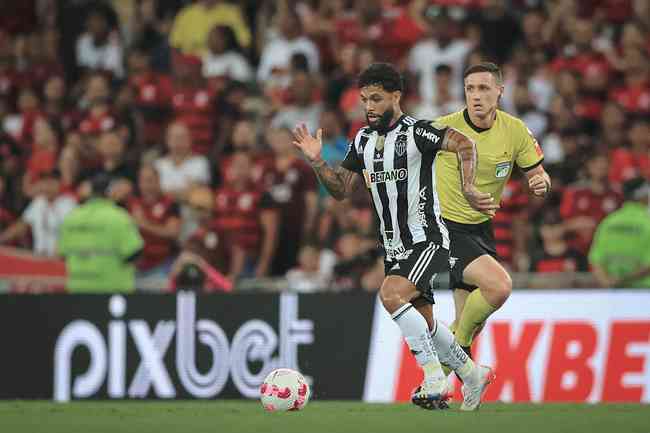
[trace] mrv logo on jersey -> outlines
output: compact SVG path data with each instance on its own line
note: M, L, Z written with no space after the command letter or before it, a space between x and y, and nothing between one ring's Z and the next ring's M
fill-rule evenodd
M440 137L433 132L432 131L428 131L424 128L420 127L417 127L415 131L416 134L425 138L434 143L437 143L440 139Z
M111 296L108 309L113 319L108 322L107 329L103 329L87 320L74 320L65 326L56 340L54 352L54 400L67 402L72 398L96 397L104 385L109 398L145 398L152 394L161 398L174 398L183 392L197 398L212 398L220 394L230 377L234 385L243 396L251 398L259 396L259 387L268 373L279 367L298 369L298 346L314 343L313 321L298 318L298 297L294 294L281 294L279 301L279 323L277 332L264 320L250 319L237 328L230 342L225 332L217 322L204 318L196 319L196 295L191 292L180 292L176 298L176 320L160 320L154 323L145 319L121 320L127 309L127 299L120 295ZM88 362L81 367L73 361L82 347L88 355ZM175 357L166 355L174 341ZM138 369L126 368L135 363ZM127 379L127 370L133 372Z

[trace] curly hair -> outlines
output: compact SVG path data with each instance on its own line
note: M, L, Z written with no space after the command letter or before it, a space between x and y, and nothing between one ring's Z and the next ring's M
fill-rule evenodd
M373 63L359 75L358 82L358 88L362 88L367 86L374 85L381 87L388 92L401 91L403 90L403 81L401 75L394 66L388 63Z

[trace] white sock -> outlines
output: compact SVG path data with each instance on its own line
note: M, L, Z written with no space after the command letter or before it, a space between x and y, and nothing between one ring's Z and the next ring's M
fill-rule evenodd
M473 374L474 366L473 362L456 341L453 335L447 326L438 320L434 320L434 328L431 332L432 340L441 362L448 366L457 373L462 380L466 383L475 379Z
M394 312L391 316L400 328L405 339L418 364L422 367L426 378L436 377L437 378L444 377L442 370L426 320L422 314L418 311L409 302Z

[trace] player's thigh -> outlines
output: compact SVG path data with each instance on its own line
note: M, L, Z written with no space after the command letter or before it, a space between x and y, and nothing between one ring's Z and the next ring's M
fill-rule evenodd
M463 281L469 284L477 286L483 291L491 291L498 292L505 295L511 291L512 285L510 276L503 266L493 257L488 254L484 254L468 264L463 271Z
M414 285L421 296L433 304L433 290L437 285L436 280L439 274L448 270L449 251L434 242L422 242L417 244L404 256L394 263L394 265L387 270L387 275L398 275L406 278Z

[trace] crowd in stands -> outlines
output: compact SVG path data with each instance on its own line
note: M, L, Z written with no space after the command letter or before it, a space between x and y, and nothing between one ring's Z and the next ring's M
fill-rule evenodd
M146 243L137 265L139 277L177 275L186 261L202 260L234 282L247 277L285 277L298 290L311 291L326 287L341 290L376 290L383 277L381 252L377 250L373 211L362 186L349 201L335 202L319 185L313 172L292 146L291 128L303 121L311 132L323 127L324 157L331 165L343 160L349 139L365 121L355 76L375 60L397 64L406 79L403 110L417 118L433 118L463 108L462 69L482 59L497 62L504 70L505 90L501 108L523 119L542 146L554 193L545 202L532 197L517 175L508 184L494 224L499 254L512 271L547 273L590 270L587 255L597 223L622 205L621 183L640 175L650 179L650 2L643 0L240 0L163 0L89 1L23 0L0 5L0 245L28 248L38 255L56 256L56 231L68 212L87 197L87 180L98 173L112 175L110 197L130 212Z

